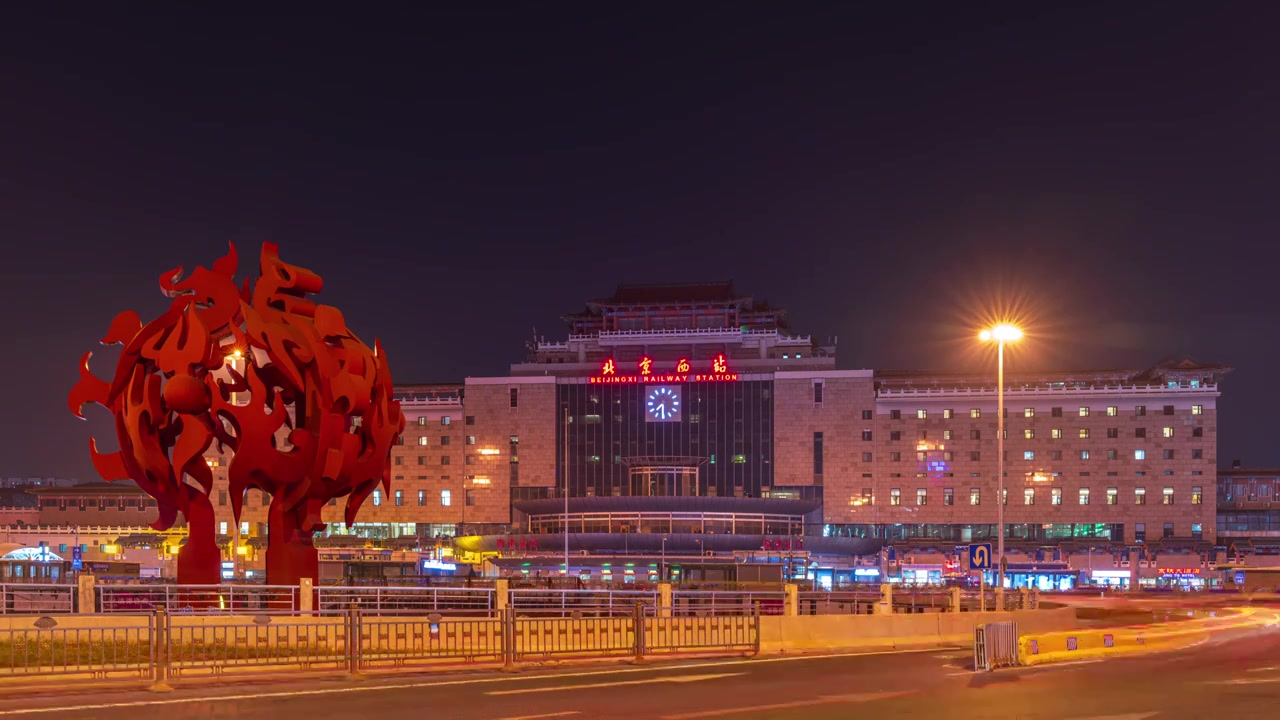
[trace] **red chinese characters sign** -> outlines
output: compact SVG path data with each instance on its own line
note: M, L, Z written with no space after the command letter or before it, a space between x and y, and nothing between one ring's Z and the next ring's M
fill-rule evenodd
M739 374L729 368L727 360L723 354L719 354L703 367L696 369L689 359L681 358L669 369L665 370L652 359L646 356L638 361L634 372L629 374L623 372L617 362L611 358L603 362L598 373L589 378L589 384L634 384L700 382L733 382L739 380Z

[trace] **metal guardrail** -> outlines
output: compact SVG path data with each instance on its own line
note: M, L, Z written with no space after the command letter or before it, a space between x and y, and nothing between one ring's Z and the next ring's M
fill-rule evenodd
M0 584L0 614L59 614L75 612L76 587L68 585L34 584Z
M191 617L159 610L151 614L98 616L90 618L26 618L30 626L0 628L0 675L76 675L96 679L118 678L149 679L159 687L171 679L200 674L217 675L274 667L358 673L363 670L490 661L509 665L558 657L605 657L630 655L759 651L760 613L707 617L672 617L669 611L634 603L629 614L599 617L519 617L514 611L503 611L495 617L446 618L436 614L393 617L354 610L329 613Z
M322 587L317 589L315 607L321 611L344 611L353 607L365 613L382 614L439 613L451 616L488 616L494 613L496 606L494 588L444 587L378 587Z
M783 615L786 593L782 591L728 591L706 590L673 590L672 595L672 613L681 616L691 616L715 614L752 614L759 606L759 612L766 615Z
M169 613L220 613L224 612L257 613L291 613L297 608L299 587L293 586L238 585L101 585L96 588L98 611L102 613L136 613L163 610Z
M610 617L631 614L637 602L647 605L656 605L658 601L658 591L638 590L633 591L552 589L510 589L509 606L518 616L563 616L574 615L594 617Z
M1018 637L1017 622L998 622L978 625L974 629L974 671L990 671L999 667L1014 666L1018 664Z
M99 618L92 628L61 624L58 620L47 616L36 619L29 628L6 627L0 630L0 676L59 675L89 675L96 678L119 677L152 678L157 656L156 629L157 615Z

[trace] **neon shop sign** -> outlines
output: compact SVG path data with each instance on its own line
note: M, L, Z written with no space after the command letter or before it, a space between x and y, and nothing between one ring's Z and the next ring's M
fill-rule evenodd
M614 359L610 358L604 361L596 375L589 376L589 384L635 384L701 382L734 382L739 380L739 374L729 369L727 360L722 353L711 360L708 366L695 368L687 358L681 358L668 370L655 365L655 360L646 356L639 360L633 373L627 374Z

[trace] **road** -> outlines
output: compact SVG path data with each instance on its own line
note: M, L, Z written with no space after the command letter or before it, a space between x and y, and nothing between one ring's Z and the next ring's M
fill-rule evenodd
M509 674L484 673L404 676L356 681L338 679L180 689L167 695L128 691L60 694L0 700L0 718L57 718L61 720L115 720L211 718L290 719L373 717L382 720L553 720L659 719L664 720L841 720L866 717L895 718L1094 720L1155 720L1210 717L1269 718L1280 716L1280 625L1263 630L1230 631L1180 652L974 674L968 670L969 653L963 650L908 653L704 661L642 666L586 666Z

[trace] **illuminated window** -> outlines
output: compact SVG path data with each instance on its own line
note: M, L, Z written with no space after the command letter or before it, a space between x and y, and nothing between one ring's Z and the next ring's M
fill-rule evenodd
M948 408L943 410L943 415L944 419L953 419L953 409Z
M1106 491L1107 498L1106 503L1108 505L1118 505L1118 489L1114 487L1109 487Z
M1024 488L1024 505L1035 505L1035 492L1034 488Z
M441 490L441 506L451 506L451 490L445 489L447 490Z
M953 437L952 430L948 429L943 431L943 440L951 440Z
M974 488L970 490L970 506L976 506L980 505L981 495L980 488Z
M1145 449L1138 449L1134 451L1134 460L1145 460Z
M927 452L923 451L917 453L917 462L923 462L927 460Z
M1026 428L1024 431L1024 439L1035 439L1035 433L1034 429L1030 428Z
M927 489L921 488L917 488L917 506L923 506L927 504Z
M395 506L403 506L403 490L395 490Z
M1202 505L1203 497L1202 487L1198 486L1193 486L1191 490L1191 503L1194 505Z
M1059 428L1055 428L1051 430L1051 439L1062 439L1062 430Z
M1029 408L1024 408L1024 418L1031 418L1035 416L1035 412L1034 408Z
M219 534L224 536L228 534L228 524L225 520L219 523Z
M1028 451L1024 451L1024 460L1035 460L1035 452L1031 450L1026 450Z
M417 424L420 426L424 426L427 422L427 418L424 416L419 416L417 419Z
M1080 460L1086 460L1090 459L1090 454L1089 450L1080 450Z
M418 506L425 506L426 502L426 490L418 490Z
M1088 439L1090 436L1090 428L1079 428L1079 438L1084 439Z
M1146 495L1145 488L1141 487L1137 487L1135 490L1135 504L1140 505L1146 505Z
M954 505L954 493L953 488L944 488L944 492L943 501L944 506L950 506Z
M1166 438L1170 438L1174 437L1174 427L1162 427L1162 437Z
M1162 504L1167 505L1174 505L1174 488L1170 487L1164 487L1162 493Z
M1088 417L1090 414L1090 409L1087 407L1079 407L1079 417Z
M451 423L451 416L445 416L440 417L440 424L443 426L449 426Z
M899 488L892 488L890 491L890 502L891 506L901 506L901 497Z
M1062 492L1061 488L1051 488L1051 504L1057 506L1062 505Z
M382 498L381 497L381 490L374 490L372 494L372 502L374 506L380 506Z
M927 419L927 411L923 409L919 409L917 412L917 419Z
M976 408L970 410L970 418L977 419L981 417L981 410Z
M417 444L420 446L428 446L428 437L424 436L420 436L417 440Z
M1191 409L1191 415L1203 415L1203 405L1193 405Z
M1089 488L1079 488L1079 505L1090 505L1090 492Z
M1114 417L1118 415L1118 408L1115 406L1108 406L1106 409L1106 415L1110 417Z

